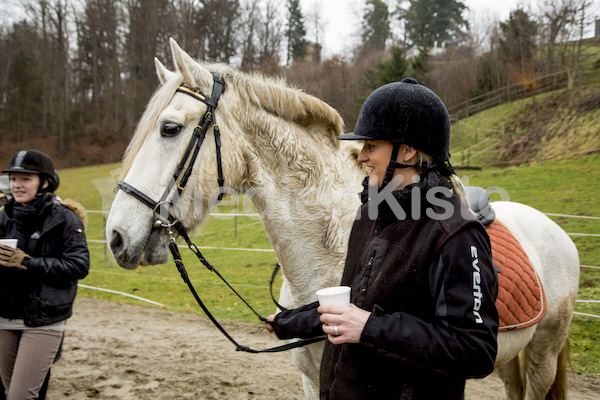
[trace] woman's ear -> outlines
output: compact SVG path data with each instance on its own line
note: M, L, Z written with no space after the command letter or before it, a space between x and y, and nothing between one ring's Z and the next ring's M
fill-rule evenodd
M400 154L402 158L405 163L417 156L418 150L411 146L407 145L403 145L403 147L400 152L402 154Z
M42 189L46 189L49 185L49 183L47 179L44 179L42 186Z

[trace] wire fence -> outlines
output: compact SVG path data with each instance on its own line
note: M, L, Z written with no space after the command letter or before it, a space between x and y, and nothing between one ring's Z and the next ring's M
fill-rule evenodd
M245 248L222 247L198 246L198 249L207 250L234 251L259 252L275 252L272 248L267 249ZM594 216L551 213L544 213L545 215L550 216L566 218L600 220L600 217ZM230 214L216 213L211 213L211 217L221 217L225 216L229 218L246 217L258 218L260 214L248 213L234 213ZM134 298L139 297L130 294L88 286L80 285L82 287L91 290L99 290L115 294ZM570 236L585 237L600 237L600 234L592 233L566 233ZM88 239L88 243L92 243L101 244L105 249L105 258L107 253L107 244L106 240ZM578 312L574 312L574 315L593 318L600 318L600 315ZM595 304L600 303L600 300L586 299L576 300L577 303ZM102 214L104 222L108 213L104 211L90 210L85 211L90 214ZM600 266L585 265L581 264L579 268L596 269L600 270ZM138 298L138 300L151 303L155 303L151 300ZM177 245L181 248L186 248L186 245ZM197 282L200 283L207 283L205 282ZM162 304L156 304L162 306Z

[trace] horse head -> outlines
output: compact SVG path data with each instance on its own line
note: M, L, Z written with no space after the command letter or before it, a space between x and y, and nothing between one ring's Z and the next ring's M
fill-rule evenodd
M231 70L227 66L214 64L209 66L199 65L171 39L171 48L176 72L169 71L155 58L156 69L161 85L153 95L138 125L124 156L122 177L126 187L134 188L160 207L152 207L122 190L117 193L106 226L106 236L115 259L123 268L133 269L138 266L164 263L168 261L167 242L168 236L163 224L156 224L157 219L168 223L168 215L177 220L189 231L207 218L209 207L218 201L220 192L224 190L216 177L220 175L226 175L228 188L235 188L245 171L236 151L241 146L232 144L233 140L240 140L244 137L236 134L236 125L229 125L228 92L218 94L215 104L211 104L211 94ZM228 151L218 157L215 134L220 131L229 132L221 138L222 144ZM202 133L202 124L207 125Z
M116 195L107 221L106 236L117 263L128 270L139 266L168 262L168 224L176 221L188 231L196 227L208 217L210 207L219 201L222 193L252 193L252 202L260 214L272 244L280 260L284 262L286 257L296 260L301 249L288 245L298 238L290 229L280 229L299 222L307 230L323 232L316 244L304 244L305 248L323 248L323 254L336 254L336 274L340 273L347 235L357 208L360 183L365 172L356 161L356 150L337 140L337 136L343 133L343 121L334 109L322 101L288 85L284 80L239 72L223 64L201 64L194 60L171 39L171 49L176 71L170 71L155 59L156 70L161 84L150 100L124 156L121 189ZM322 253L313 250L315 259Z

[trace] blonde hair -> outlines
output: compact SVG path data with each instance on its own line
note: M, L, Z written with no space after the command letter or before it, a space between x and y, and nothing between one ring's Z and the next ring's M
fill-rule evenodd
M468 206L468 202L466 192L463 184L459 177L455 174L451 174L448 178L452 186L452 190L463 203ZM417 150L417 168L420 175L426 170L432 167L434 163L433 158L427 154L426 154L421 151Z

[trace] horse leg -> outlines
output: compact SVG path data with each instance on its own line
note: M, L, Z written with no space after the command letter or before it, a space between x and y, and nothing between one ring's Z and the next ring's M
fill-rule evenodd
M533 339L524 350L524 365L527 383L525 400L560 399L566 399L567 391L567 384L566 369L570 350L568 340L568 323L562 324L558 330L554 322L551 330L547 327L539 327Z
M567 399L567 394L568 382L567 369L570 363L570 341L568 336L563 345L563 348L560 353L558 359L557 370L556 377L553 383L547 398L554 399Z
M525 389L523 379L523 374L521 368L521 363L518 355L500 367L496 368L496 371L503 382L505 389L506 398L509 400L523 400Z
M316 343L304 347L298 348L292 350L292 358L296 366L298 367L302 374L302 380L304 392L307 400L319 400L319 380L320 360L323 349L323 343Z

